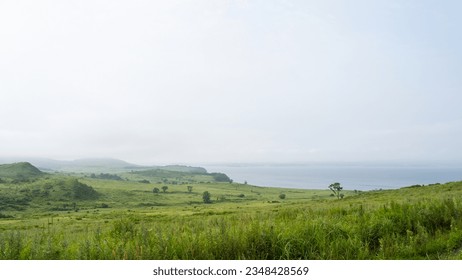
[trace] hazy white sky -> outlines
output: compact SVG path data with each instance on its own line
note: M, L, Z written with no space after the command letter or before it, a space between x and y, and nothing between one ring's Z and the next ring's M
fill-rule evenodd
M114 157L138 163L262 162L396 160L462 160L462 44L461 19L462 1L388 0L325 1L257 0L160 1L142 0L43 1L0 0L0 156L27 156L72 159L86 157Z

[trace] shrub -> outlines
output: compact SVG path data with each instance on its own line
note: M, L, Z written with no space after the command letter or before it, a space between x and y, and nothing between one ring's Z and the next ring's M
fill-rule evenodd
M208 191L204 191L202 196L204 203L211 203L211 195Z
M140 180L137 182L141 183L148 184L150 183L150 181L145 179L144 180Z

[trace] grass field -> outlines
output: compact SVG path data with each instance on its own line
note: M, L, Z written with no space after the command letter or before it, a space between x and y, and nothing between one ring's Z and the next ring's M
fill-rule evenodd
M267 188L233 183L217 182L203 174L176 174L127 173L118 175L124 180L110 180L93 178L87 174L46 174L38 179L18 181L6 178L0 181L0 259L264 259L462 259L462 182L457 182L438 185L366 192L344 191L344 199L332 198L330 190L310 190ZM211 194L211 203L204 203L202 195L206 191ZM158 187L158 194L152 191Z

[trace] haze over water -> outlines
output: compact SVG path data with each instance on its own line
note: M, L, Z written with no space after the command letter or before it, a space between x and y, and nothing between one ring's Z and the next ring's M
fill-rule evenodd
M355 190L394 189L418 184L423 185L462 180L462 167L458 166L379 166L353 165L323 165L319 166L313 165L231 165L209 166L207 168L210 172L219 171L225 173L236 182L242 183L246 181L251 185L277 187L312 189L326 189L331 183L340 182L344 189Z

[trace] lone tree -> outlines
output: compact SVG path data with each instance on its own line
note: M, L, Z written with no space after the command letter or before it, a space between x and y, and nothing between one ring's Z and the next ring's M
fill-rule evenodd
M187 187L189 193L191 193L193 189L193 187L189 185Z
M154 189L153 187L153 193L157 194L157 192L158 194L160 190L158 189L160 188L155 187Z
M327 187L331 190L338 199L343 198L344 195L339 193L342 191L343 187L340 186L340 183L337 182L332 184Z
M166 190L167 192L168 186L163 186L162 189L165 194Z
M211 203L211 195L208 191L204 191L202 196L204 203Z

